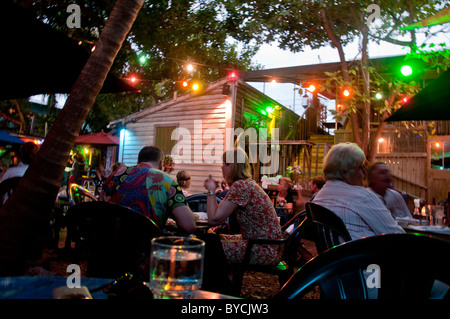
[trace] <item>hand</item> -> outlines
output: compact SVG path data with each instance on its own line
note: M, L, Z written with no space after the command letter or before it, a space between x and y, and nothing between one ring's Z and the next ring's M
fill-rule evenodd
M209 178L205 180L204 185L204 186L207 191L211 191L214 192L217 187L219 183L219 182L214 180L210 174L209 177Z

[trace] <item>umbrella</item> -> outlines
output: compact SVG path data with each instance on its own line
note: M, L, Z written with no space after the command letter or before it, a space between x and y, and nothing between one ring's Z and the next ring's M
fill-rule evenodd
M83 48L77 44L75 40L69 38L36 19L30 12L7 1L0 1L0 33L2 41L2 58L1 67L3 80L0 89L0 100L23 98L38 94L63 93L69 93L89 57L89 53ZM100 93L106 93L130 91L139 91L111 74L108 75Z
M114 135L108 134L102 131L102 132L84 135L78 136L75 142L75 144L87 144L106 145L112 145L119 144L119 137Z
M16 137L11 135L5 131L1 130L0 131L0 141L10 143L20 144L24 144L25 142L20 139Z
M448 23L450 22L450 7L446 7L440 11L436 14L428 18L400 29L401 30L411 30L419 28L428 27L441 24Z
M390 116L386 121L400 121L417 120L421 121L442 120L450 120L450 69L449 69L435 79L421 91L413 97L399 109Z

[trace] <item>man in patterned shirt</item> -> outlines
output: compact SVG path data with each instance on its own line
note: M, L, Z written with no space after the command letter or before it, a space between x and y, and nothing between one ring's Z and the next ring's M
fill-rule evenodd
M164 227L170 214L176 222L179 229L188 233L193 233L195 230L195 220L192 212L187 205L181 188L177 183L161 170L164 156L163 152L158 148L154 146L146 146L139 152L137 165L132 167L122 167L108 177L104 184L104 190L99 199L127 207L144 215L152 219L160 228Z

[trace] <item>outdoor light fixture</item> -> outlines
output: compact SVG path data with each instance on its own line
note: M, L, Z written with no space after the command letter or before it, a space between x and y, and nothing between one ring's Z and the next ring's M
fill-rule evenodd
M305 93L302 97L302 106L305 108L307 108L309 104L309 98L307 94L306 95L306 91Z
M408 65L403 65L400 70L403 76L408 76L412 75L413 71L412 67Z
M313 93L314 93L315 89L316 91L316 86L312 84L306 89L310 92Z
M375 98L379 100L382 99L383 95L379 92L378 91L375 95Z
M187 67L186 66L188 72L192 72L194 70L194 66L192 64L188 64Z
M141 55L139 58L139 62L142 66L143 65L147 62L147 57L145 55Z
M266 112L269 114L273 113L274 109L273 107L269 106L270 107L266 107Z

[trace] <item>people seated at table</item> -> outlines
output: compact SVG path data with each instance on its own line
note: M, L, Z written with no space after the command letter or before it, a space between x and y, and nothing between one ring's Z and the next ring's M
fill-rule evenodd
M229 189L229 187L226 181L224 180L223 179L220 183L220 187L216 189L216 193L217 197L221 198L222 200L225 197Z
M375 193L364 187L364 176L366 172L365 165L365 157L364 153L356 143L339 143L333 146L325 158L323 171L324 175L327 180L323 188L319 191L314 199L314 203L322 206L332 211L342 219L353 239L369 236L378 235L385 233L404 233L404 231L393 218L390 212Z
M403 218L412 218L411 212L409 210L401 194L391 188L392 184L392 179L389 170L388 166L383 162L373 162L368 165L367 174L368 185L371 190L380 198L387 208L391 213L394 218L400 217Z
M220 240L221 245L214 245L214 250L208 249L208 241L206 241L205 264L205 285L210 289L211 277L217 282L220 275L224 276L225 271L224 266L228 263L233 264L242 262L248 238L262 238L278 240L282 238L281 228L273 205L269 197L265 192L252 178L248 157L242 149L238 148L224 153L223 158L222 170L223 176L230 188L224 199L218 205L215 191L219 182L210 177L204 181L204 186L208 193L207 200L207 212L209 224L213 226L222 224L236 210L237 218L242 233L238 235L228 235L222 234L215 238ZM282 248L278 245L255 245L250 260L251 264L277 265L282 257ZM221 270L216 269L221 266ZM215 275L211 276L211 271Z
M2 178L2 181L15 177L23 177L30 164L32 160L39 150L39 146L32 142L28 142L21 145L18 154L19 162L17 166L14 166L7 169Z
M187 197L193 195L189 192L189 188L191 185L191 178L190 174L186 171L184 170L182 170L178 172L176 176L177 180L177 182L181 188L184 196Z
M180 186L168 175L161 170L164 157L163 152L155 146L146 146L139 152L137 165L130 167L121 167L108 177L105 182L103 192L100 196L100 200L102 200L128 207L150 218L163 230L169 216L175 220L178 229L187 233L192 233L196 230L194 216L187 203Z
M275 202L275 206L279 217L284 218L284 220L281 220L281 224L283 224L289 220L294 214L304 209L304 200L301 194L301 190L297 188L297 196L296 200L292 195L291 191L294 185L292 181L289 177L282 177L279 181L277 188L278 193L277 194ZM278 213L279 211L287 208L287 213L284 217L283 214Z
M326 179L322 176L315 176L310 182L311 193L312 195L310 201L313 201L318 192L320 191L326 182Z

